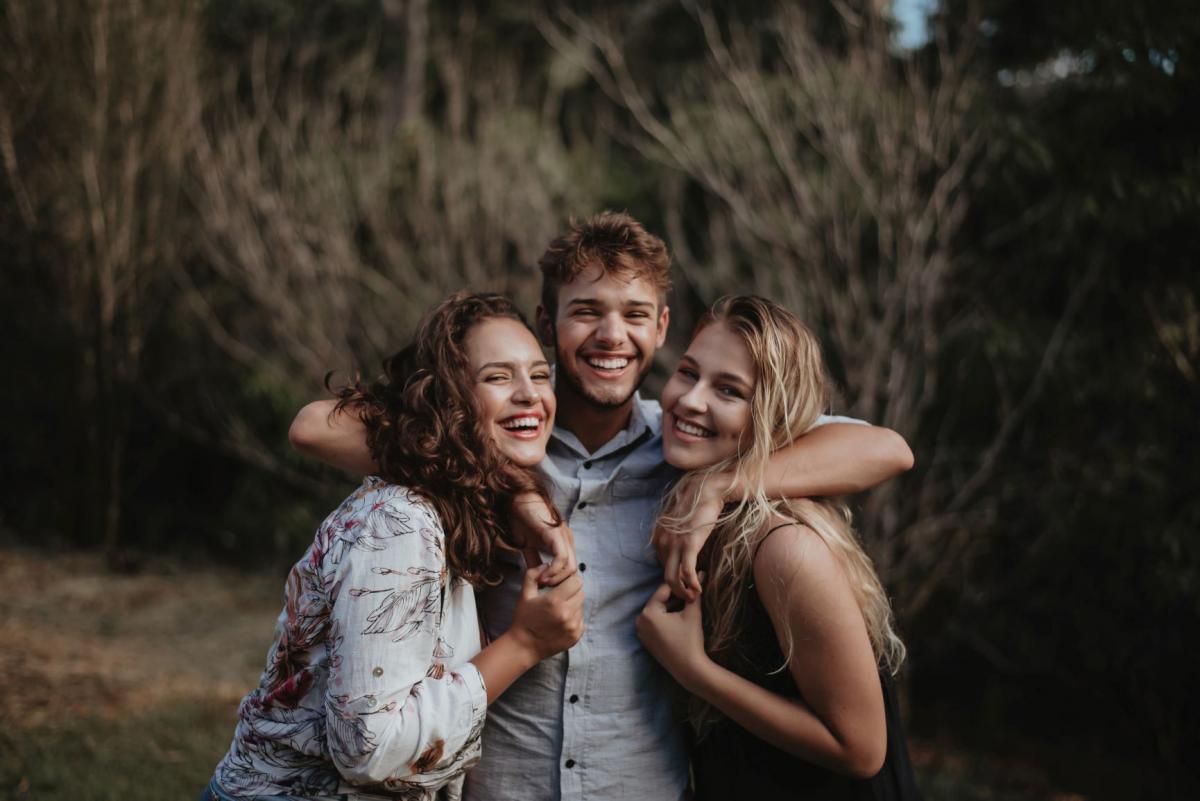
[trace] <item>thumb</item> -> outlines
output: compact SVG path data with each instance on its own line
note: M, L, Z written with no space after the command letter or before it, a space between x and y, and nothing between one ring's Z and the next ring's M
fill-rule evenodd
M647 602L644 607L644 611L666 611L666 606L672 594L672 590L670 585L664 582L660 585Z
M526 563L527 568L541 567L542 561L539 551L536 547L523 548L522 553Z
M532 600L538 598L538 579L542 570L541 565L528 568L524 573L521 594L522 599L527 600Z

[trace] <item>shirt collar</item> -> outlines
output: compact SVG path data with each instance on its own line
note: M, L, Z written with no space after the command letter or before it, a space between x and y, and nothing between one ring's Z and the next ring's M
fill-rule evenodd
M573 433L557 425L552 432L553 437L585 458L603 458L622 448L639 443L645 438L659 436L661 429L661 416L656 413L655 404L642 398L639 392L635 392L632 411L628 425L593 453L589 453Z

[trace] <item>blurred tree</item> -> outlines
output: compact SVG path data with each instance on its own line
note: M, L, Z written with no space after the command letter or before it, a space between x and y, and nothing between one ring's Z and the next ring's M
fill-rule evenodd
M959 582L941 597L937 646L928 651L920 700L934 705L965 662L997 690L982 720L1011 748L1028 751L1069 738L1077 744L1075 757L1055 761L1082 789L1099 797L1194 798L1200 783L1190 752L1199 734L1193 678L1200 664L1186 646L1200 625L1200 508L1189 478L1200 473L1196 325L1200 200L1199 106L1200 21L1192 3L1034 3L984 2L979 70L997 118L987 182L979 187L967 232L980 249L961 287L987 320L971 347L956 354L976 388L966 405L979 410L1012 397L1011 387L1032 373L1062 303L1090 275L1096 280L1075 332L1001 469L995 522L981 529ZM958 441L972 448L977 417L958 424ZM1119 752L1140 769L1132 776L1107 756ZM959 4L945 4L946 19L962 13Z
M171 4L153 1L68 3L15 0L4 7L0 82L0 139L11 197L28 239L40 243L35 258L48 269L48 315L63 322L75 347L66 368L70 401L62 410L59 459L80 502L63 505L61 512L72 515L77 539L99 544L113 557L121 541L123 479L128 463L127 441L145 341L160 320L168 265L175 259L186 228L180 213L186 147L197 122L195 75L198 18L194 4Z

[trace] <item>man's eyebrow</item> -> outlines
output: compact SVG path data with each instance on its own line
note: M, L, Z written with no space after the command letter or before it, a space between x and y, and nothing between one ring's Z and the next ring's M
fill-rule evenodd
M568 302L567 306L586 306L603 305L599 299L595 298L575 298ZM646 307L654 308L657 304L654 302L642 300L629 300L624 303L623 306Z

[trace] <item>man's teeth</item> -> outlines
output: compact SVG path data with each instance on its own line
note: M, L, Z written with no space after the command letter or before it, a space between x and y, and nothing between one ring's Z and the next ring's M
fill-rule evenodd
M676 420L676 428L684 433L695 436L704 437L710 437L714 434L708 430L681 420Z
M520 418L514 418L500 423L501 427L511 430L528 429L536 429L540 422L538 418L534 417L524 417Z
M602 369L616 370L621 369L628 365L630 359L622 357L617 358L592 358L586 359L589 365Z

